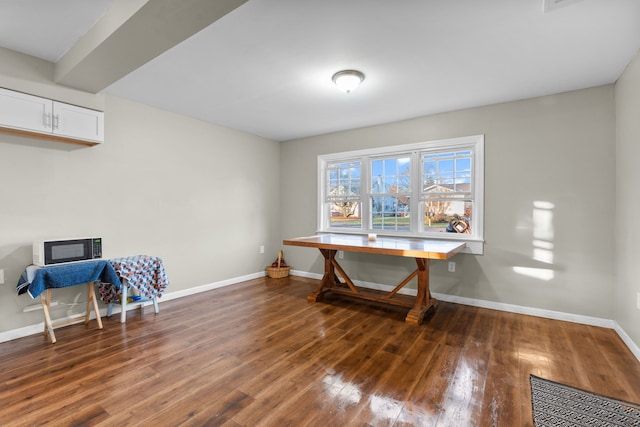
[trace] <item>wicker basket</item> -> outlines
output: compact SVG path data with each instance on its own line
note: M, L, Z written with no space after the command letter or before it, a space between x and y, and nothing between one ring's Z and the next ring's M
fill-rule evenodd
M271 278L283 278L288 276L290 271L290 266L280 266L283 258L283 252L284 251L280 250L277 263L278 267L272 267L270 266L266 267L267 274Z

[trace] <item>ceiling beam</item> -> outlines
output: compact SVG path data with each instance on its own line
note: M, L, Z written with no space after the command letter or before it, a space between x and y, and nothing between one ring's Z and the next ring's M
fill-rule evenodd
M97 93L169 49L175 46L243 4L248 0L116 0L105 16L70 50L55 65L54 79L56 83L93 93Z

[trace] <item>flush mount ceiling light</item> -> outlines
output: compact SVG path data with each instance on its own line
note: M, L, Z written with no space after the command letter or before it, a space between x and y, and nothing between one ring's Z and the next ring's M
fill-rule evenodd
M365 77L363 73L359 71L355 70L345 70L337 72L333 75L332 79L335 84L342 90L348 93L357 88L364 79Z

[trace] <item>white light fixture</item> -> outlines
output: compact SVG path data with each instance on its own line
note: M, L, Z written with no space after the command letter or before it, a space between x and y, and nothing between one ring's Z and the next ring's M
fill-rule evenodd
M365 77L363 73L359 71L355 70L344 70L338 72L333 75L332 79L334 83L338 86L338 88L348 93L357 88L364 79Z

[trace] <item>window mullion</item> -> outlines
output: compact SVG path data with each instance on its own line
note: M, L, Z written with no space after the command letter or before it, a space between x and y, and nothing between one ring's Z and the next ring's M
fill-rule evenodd
M361 193L362 229L368 232L372 230L371 217L370 213L371 211L371 188L370 165L371 158L363 157L361 165Z
M421 157L419 152L415 151L411 155L411 181L410 224L410 229L411 233L418 233L422 231L421 223L424 214L421 201L421 196L423 184L422 181L422 168L420 158Z

